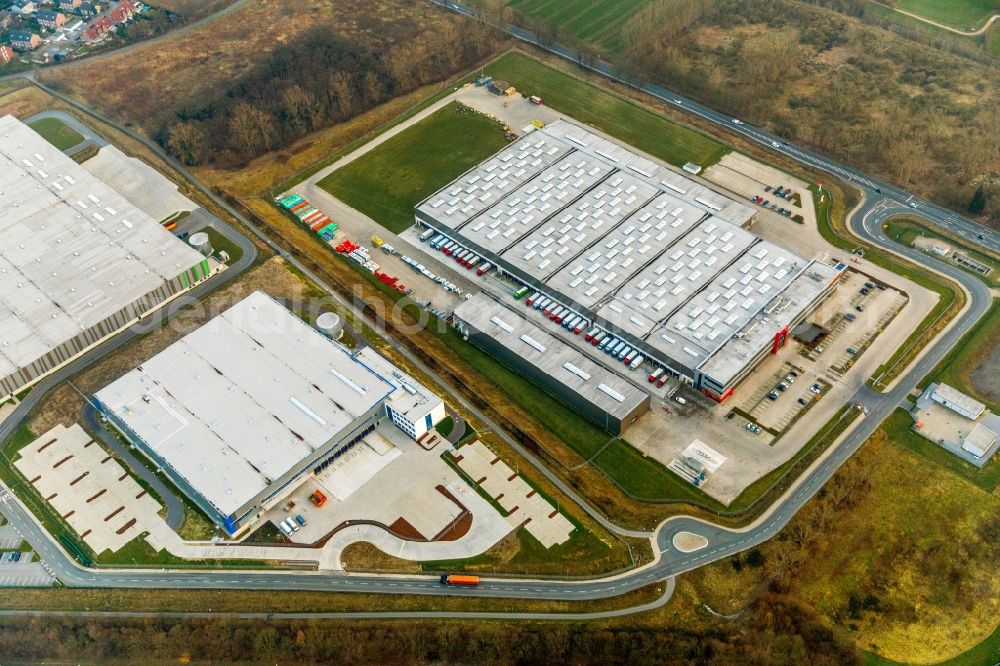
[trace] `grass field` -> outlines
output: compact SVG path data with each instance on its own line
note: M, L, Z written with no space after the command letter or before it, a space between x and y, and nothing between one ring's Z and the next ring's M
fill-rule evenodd
M897 408L883 424L882 427L894 442L931 462L964 478L987 492L993 492L1000 484L1000 456L996 456L983 468L977 468L923 437L912 430L913 418L904 410Z
M84 137L75 130L57 118L43 118L33 122L29 125L32 129L43 137L47 141L58 149L64 151L78 145L84 141Z
M503 130L497 123L456 103L452 103L386 141L374 149L323 179L318 185L346 203L397 233L413 225L413 210L416 204L498 150L506 144Z
M230 257L228 264L238 263L243 256L243 252L241 248L210 226L197 231L206 233L209 237L210 244L216 256L221 251L227 252Z
M904 245L911 246L916 238L921 236L940 240L954 248L960 250L973 259L991 267L992 271L988 277L969 269L963 269L987 282L992 287L1000 287L998 279L1000 275L1000 260L994 256L986 254L964 243L958 242L953 238L941 233L930 227L917 221L901 217L899 218L891 218L886 225L886 234L891 238Z
M547 105L580 121L591 125L623 142L676 166L680 166L689 161L705 167L715 163L732 148L694 129L674 122L637 104L546 65L518 51L511 51L484 68L486 74L507 80L520 91L541 96Z
M981 27L986 19L998 9L995 0L899 0L896 4L897 8L920 16L927 19L964 31L973 31Z
M869 652L865 663L884 665L899 663L932 664L967 651L955 664L994 664L1000 633L995 631L1000 605L1000 579L996 575L995 558L1000 554L999 527L1000 497L950 469L933 464L900 441L894 417L889 419L776 537L757 547L757 564L750 566L746 555L710 565L687 574L687 582L697 590L699 599L720 613L737 613L764 590L781 590L818 611L824 619Z
M509 4L515 10L531 16L535 16L553 25L559 25L578 40L585 41L611 51L618 51L624 46L621 31L636 12L648 4L651 0L510 0Z
M980 321L923 380L919 385L922 389L932 382L943 382L972 395L988 406L992 411L1000 413L1000 402L977 388L973 376L1000 343L1000 300L995 299L992 307Z

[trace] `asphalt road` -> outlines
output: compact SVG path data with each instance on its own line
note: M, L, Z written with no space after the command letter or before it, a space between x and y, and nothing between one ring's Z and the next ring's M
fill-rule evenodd
M870 411L837 448L829 449L767 513L750 526L735 531L686 516L666 520L655 533L660 556L656 562L616 576L587 580L487 579L477 588L442 587L435 578L424 576L395 576L287 571L185 570L90 570L77 566L15 499L5 496L0 506L64 584L74 587L278 589L299 589L371 593L584 600L616 596L674 576L725 557L773 537L857 449L914 387L991 306L991 295L982 282L959 269L893 243L882 234L881 222L894 213L912 212L903 193L841 165L787 145L781 151L811 167L832 172L859 186L866 193L866 202L851 218L852 229L865 240L933 266L964 285L972 295L969 306L947 333L939 336L892 390L882 395L864 387L854 397ZM43 381L0 429L0 440L10 435L16 422L53 386L133 338L137 333L131 330L100 347ZM755 140L769 143L771 136L756 129L731 123L730 119L656 87L646 91ZM996 234L922 200L915 212L960 234L966 228L995 242ZM642 535L611 524L515 442L513 446L607 527L619 533ZM672 536L683 529L707 536L710 545L700 551L684 554L671 547ZM155 144L74 101L66 99L82 111L114 125L162 154ZM496 616L530 619L538 614L465 613L450 616L486 618ZM239 219L243 218L210 193L180 165L166 157L173 166ZM252 244L241 236L244 256L240 263L247 267L257 254ZM239 271L231 270L197 288L206 292L220 285L219 278L234 278ZM591 618L645 610L647 606L585 616ZM299 267L304 267L261 235L261 239ZM596 64L594 70L613 77L610 68ZM435 613L407 613L404 617L436 617ZM485 424L502 436L506 433L484 418ZM876 194L875 187L892 197L891 203ZM575 54L549 49L575 61ZM673 586L669 584L667 592L657 603L665 603ZM379 613L365 616L384 617L392 615ZM177 301L170 306L175 309L184 304ZM544 614L548 618L564 616Z
M881 195L902 204L901 213L915 213L938 225L995 251L1000 251L1000 232L986 228L950 210L915 196L889 183L879 180L846 165L790 143L779 136L743 122L705 106L694 100L656 84L647 83L621 72L611 65L600 61L584 64L574 49L558 44L542 44L530 31L514 26L507 26L506 31L512 36L588 69L648 94L676 108L716 124L735 134L740 135L796 160L804 165L832 174L874 195ZM476 16L474 10L462 4L446 0L427 0L451 11L472 17Z
M123 460L132 473L141 478L152 487L162 501L167 511L165 521L169 527L175 531L179 532L183 522L185 507L183 501L164 484L151 469L138 460L135 454L100 423L97 411L89 401L89 397L84 397L88 401L84 406L82 412L83 423L85 430L95 435L104 444L105 448L112 450Z

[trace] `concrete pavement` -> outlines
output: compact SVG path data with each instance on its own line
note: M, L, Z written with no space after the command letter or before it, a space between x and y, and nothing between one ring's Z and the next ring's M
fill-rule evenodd
M724 529L687 516L666 520L657 531L657 559L651 564L610 577L573 581L486 578L478 588L463 589L441 586L434 578L414 576L333 575L313 572L185 571L88 570L77 566L32 518L16 498L6 497L0 501L13 522L23 527L25 536L67 585L90 587L145 587L307 589L461 596L492 596L516 598L593 599L616 596L752 547L776 534L858 448L901 401L912 386L935 365L978 320L991 304L991 294L982 283L959 269L940 264L940 270L965 286L972 295L969 306L950 329L939 336L889 393L878 394L864 386L855 396L869 407L869 414L835 446L830 448L759 520L739 530ZM880 222L893 213L913 210L899 204L873 211L876 202L868 202L851 218L854 231L871 242L906 254L906 249L897 247L882 235ZM831 162L818 163L800 149L786 151L807 165L830 170L873 191L872 181ZM672 546L673 537L683 531L703 536L709 541L705 548L686 555ZM583 500L515 442L515 448L579 503ZM583 502L582 507L615 532L645 535L615 526ZM876 222L877 230L866 229L862 221ZM930 221L945 217L931 208ZM28 398L45 395L39 386ZM423 612L412 616L427 617ZM285 257L288 253L276 248ZM505 617L525 617L519 614Z

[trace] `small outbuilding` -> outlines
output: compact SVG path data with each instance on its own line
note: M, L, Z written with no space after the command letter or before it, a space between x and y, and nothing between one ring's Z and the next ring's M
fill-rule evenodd
M488 90L493 93L500 96L510 96L516 94L516 88L506 81L498 79L492 79L488 85Z

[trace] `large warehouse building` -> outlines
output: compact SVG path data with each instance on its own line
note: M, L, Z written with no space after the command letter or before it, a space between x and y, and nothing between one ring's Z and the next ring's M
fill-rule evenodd
M559 337L545 330L522 315L482 292L462 303L455 311L458 329L475 344L482 347L544 388L611 433L619 436L643 414L649 411L650 395L601 365L586 357Z
M242 531L299 484L310 472L318 472L373 430L386 416L416 439L416 427L427 427L444 417L443 401L369 349L356 355L318 332L261 291L256 292L95 394L95 402L102 413L152 460L211 517L231 535Z
M766 355L781 349L791 328L810 314L835 286L846 267L801 258L744 230L754 221L755 211L572 123L561 120L522 137L417 206L416 221L439 233L430 238L432 245L488 261L501 274L531 289L529 300L547 299L566 316L581 317L588 329L621 341L642 353L645 360L689 381L715 400L724 400Z
M206 259L165 230L154 220L11 115L0 118L0 276L0 402L209 275Z

